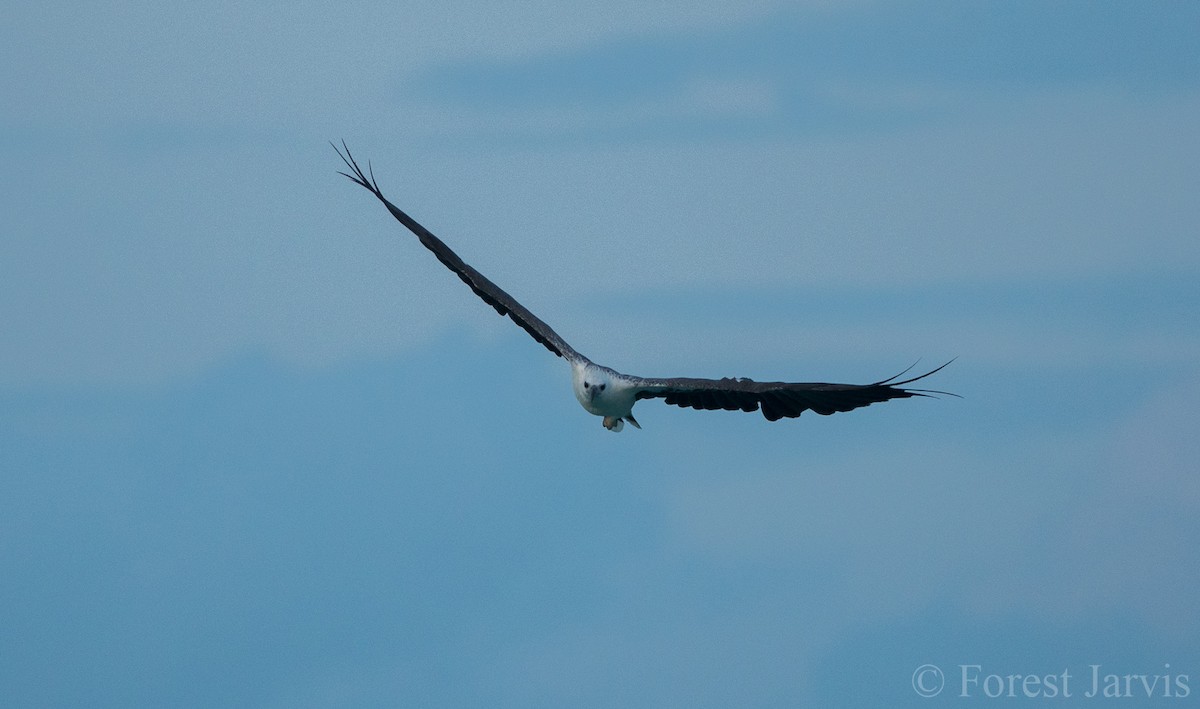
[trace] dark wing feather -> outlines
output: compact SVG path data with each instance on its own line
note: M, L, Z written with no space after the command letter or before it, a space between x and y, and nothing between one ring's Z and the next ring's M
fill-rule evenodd
M421 243L435 255L439 261L456 274L475 294L492 307L502 316L506 315L554 354L572 361L587 360L565 342L553 329L534 315L514 298L466 263L442 241L383 196L376 182L369 164L367 173L363 172L343 141L341 150L337 145L332 145L352 173L338 172L373 193L384 204L394 217L418 237Z
M851 410L891 399L940 394L955 395L932 390L906 389L905 385L927 377L947 366L948 362L924 374L897 382L899 375L867 385L819 383L760 382L743 378L703 379L691 378L635 379L636 399L662 398L667 404L688 408L707 410L725 410L751 412L758 410L770 421L797 417L806 410L825 415Z

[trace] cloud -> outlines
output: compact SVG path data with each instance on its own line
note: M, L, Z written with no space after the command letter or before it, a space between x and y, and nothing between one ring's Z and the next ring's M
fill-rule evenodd
M1102 614L1119 614L1148 625L1170 637L1192 637L1200 626L1200 612L1192 592L1200 582L1200 567L1192 551L1200 541L1200 483L1196 477L1197 444L1189 425L1199 413L1200 381L1193 371L1188 377L1153 392L1127 409L1119 424L1097 442L1095 452L1081 452L1080 461L1091 466L1078 477L1054 514L1038 522L1036 538L1029 538L1027 574L993 578L978 591L982 607L990 611L1020 603L1032 613L1075 619Z
M88 8L65 2L15 8L0 32L0 54L9 65L24 68L0 78L5 100L0 116L4 122L57 135L147 121L157 124L208 119L220 125L234 123L259 129L287 125L345 125L347 106L372 106L379 87L396 76L465 57L493 61L562 51L650 32L686 32L742 22L763 15L775 2L745 2L735 6L717 2L610 3L602 7L544 2L476 2L409 3L388 9L373 3L349 2L333 8L317 3L299 3L282 14L278 9L211 0L181 8L126 2Z
M1057 279L1190 272L1197 264L1192 185L1200 144L1190 138L1200 105L1184 73L1159 72L1176 53L1177 28L1140 15L1124 24L1162 38L1131 54L1125 68L1078 61L1121 27L1090 12L1075 50L1051 42L1075 10L1054 11L1049 23L999 24L1061 69L1036 82L1036 62L1007 67L1005 47L955 40L940 60L904 37L918 30L949 38L969 23L855 5L780 12L766 5L730 10L705 4L671 30L673 10L636 11L628 28L613 14L594 35L543 31L575 17L520 4L504 12L411 10L403 21L358 6L297 16L295 33L273 31L273 13L202 6L187 15L129 5L105 15L61 13L57 42L78 50L34 61L60 44L22 41L5 48L30 53L27 99L6 102L7 143L21 166L0 177L9 239L0 268L0 314L11 334L0 347L0 372L12 381L166 381L251 349L314 365L425 344L456 325L487 334L502 327L418 250L334 174L325 140L344 135L375 167L389 194L423 219L473 263L600 357L580 324L591 305L699 284L720 293L747 285L871 288L985 280L1053 284ZM1066 358L1103 342L1104 334L1064 329L1031 333ZM1128 354L1190 351L1187 334L1175 332L1118 344ZM605 341L629 337L621 355L643 346L668 353L678 343L666 322L658 342L612 323ZM1037 357L1036 348L958 322L990 351ZM719 338L806 346L809 329L766 335L740 328ZM831 340L871 345L856 332L826 326ZM875 50L859 60L847 51L868 44ZM516 35L492 30L530 20Z
M1148 95L1196 90L1196 62L1184 29L1195 18L1193 9L1176 5L1177 16L1095 11L1093 5L975 4L970 9L933 3L914 7L844 6L836 12L792 9L701 30L648 32L568 49L501 60L468 57L428 66L402 77L399 99L404 105L425 104L449 115L467 115L481 136L529 141L599 139L751 137L765 135L867 133L988 114L1001 102L1036 94L1103 90ZM770 110L746 113L661 111L663 97L682 96L732 75L740 87L770 87L769 94L754 88L751 103L770 106ZM1150 34L1161 40L1150 46L1137 38ZM485 119L497 115L505 117L494 125ZM727 109L723 88L719 106Z

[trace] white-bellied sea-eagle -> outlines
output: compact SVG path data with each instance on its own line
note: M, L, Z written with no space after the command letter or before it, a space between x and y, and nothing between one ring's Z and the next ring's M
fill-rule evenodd
M370 167L364 174L343 141L339 155L350 171L340 173L368 190L447 267L502 316L506 315L554 354L570 362L575 396L586 411L603 418L604 428L619 432L627 421L640 429L631 409L641 399L662 398L667 404L704 410L759 411L769 421L797 417L808 409L823 416L893 399L944 393L930 390L903 388L908 384L925 378L945 367L949 362L919 376L899 380L900 375L865 385L826 383L760 382L745 378L646 378L627 375L593 362L573 348L551 328L506 292L465 262L442 241L383 196Z

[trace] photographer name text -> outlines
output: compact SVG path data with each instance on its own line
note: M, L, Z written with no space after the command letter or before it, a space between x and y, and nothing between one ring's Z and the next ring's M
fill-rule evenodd
M1131 699L1178 699L1190 697L1190 674L1174 671L1168 662L1160 671L1133 673L1115 672L1100 664L1087 664L1087 670L1076 673L1067 668L1055 673L1010 673L990 671L981 664L961 664L954 666L957 671L948 676L937 666L928 664L918 667L912 677L912 687L917 694L927 697L953 692L959 698L1040 698Z

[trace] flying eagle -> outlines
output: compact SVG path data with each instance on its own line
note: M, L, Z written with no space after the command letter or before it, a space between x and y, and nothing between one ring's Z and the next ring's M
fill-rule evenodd
M464 261L441 240L384 197L375 179L370 164L364 174L343 140L341 149L332 145L351 173L338 172L368 190L448 268L456 274L478 296L502 316L506 315L550 351L571 364L574 394L585 410L603 418L604 428L620 432L626 421L638 428L642 428L632 414L633 404L642 399L662 398L667 404L697 409L753 412L759 409L768 421L797 417L807 409L823 416L893 399L947 393L930 390L902 388L907 384L923 379L946 367L949 362L919 376L897 381L904 373L870 384L861 385L826 383L760 382L745 378L645 378L628 375L595 363L577 351L550 327L503 290Z

